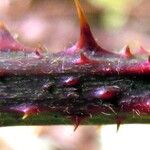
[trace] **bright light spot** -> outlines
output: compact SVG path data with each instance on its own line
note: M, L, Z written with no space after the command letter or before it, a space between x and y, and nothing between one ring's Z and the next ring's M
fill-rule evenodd
M43 34L44 34L45 28L46 27L44 22L45 22L44 20L32 17L33 18L29 18L25 20L21 27L21 31L26 39L31 40L36 40L40 39Z

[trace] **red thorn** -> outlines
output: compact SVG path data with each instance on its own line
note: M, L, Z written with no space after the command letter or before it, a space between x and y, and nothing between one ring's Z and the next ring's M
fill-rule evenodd
M95 40L92 33L89 25L84 12L81 6L80 1L81 0L74 0L75 2L76 7L78 15L80 22L80 37L78 41L75 45L70 48L66 50L66 54L73 54L77 52L81 52L81 50L86 51L95 52L99 55L109 55L114 56L114 55L116 56L117 55L104 49L99 46Z
M77 10L80 22L80 37L78 42L72 47L68 49L67 49L66 53L69 54L74 54L76 52L80 52L81 49L85 50L83 51L99 52L101 54L107 54L111 52L106 52L108 51L102 49L96 42L94 38L89 25L83 10L80 4L80 0L74 0L75 2L75 3Z
M43 56L40 50L38 49L34 51L36 52L35 53L38 59L39 57L39 59L43 58Z
M76 131L80 124L80 122L79 117L75 117L75 126L74 131Z
M22 113L23 115L22 119L24 119L31 115L36 114L38 114L40 111L38 107L39 106L28 104L24 104L26 105L14 106L16 107L11 107L10 110L18 113Z
M12 50L13 49L14 51L14 46L15 48L18 44L14 39L10 33L6 28L4 24L1 22L0 23L0 50L3 51L8 50L6 49L11 49Z
M23 115L22 119L25 119L29 116L34 114L38 114L39 112L39 110L37 106L32 106L25 108L23 111L24 115Z
M77 48L80 49L89 48L89 49L91 48L92 49L96 47L98 47L97 43L96 43L91 31L90 27L86 18L83 10L80 4L80 1L79 0L75 0L75 2L79 18L80 22L80 38L78 42L77 43Z
M43 58L43 55L42 54L47 51L47 48L43 45L40 43L38 43L38 45L35 51L36 55L40 57L38 58Z
M68 49L66 51L67 54L74 54L76 52L81 52L81 50L93 52L95 52L100 55L112 55L110 56L115 55L115 56L117 55L104 49L99 46L95 40L92 33L89 25L84 12L81 6L80 1L81 0L74 0L75 2L76 7L78 15L80 22L80 37L78 41L75 45Z
M38 51L40 51L39 47L38 49L26 47L14 39L13 37L7 29L4 24L5 23L0 22L0 51L23 51L29 53L35 52L35 54L39 57L37 58L41 57L41 53Z
M121 125L125 119L125 117L123 116L116 116L117 129L117 133L119 130Z
M74 127L74 131L76 131L81 123L83 119L82 117L76 116L72 116L71 119L73 122L75 129Z
M129 45L125 46L121 52L121 55L126 58L132 58L133 56L133 54L132 54L129 46L127 46Z
M95 60L93 60L89 58L82 52L81 54L80 52L80 58L74 63L77 64L83 65L88 64L94 64L99 62Z

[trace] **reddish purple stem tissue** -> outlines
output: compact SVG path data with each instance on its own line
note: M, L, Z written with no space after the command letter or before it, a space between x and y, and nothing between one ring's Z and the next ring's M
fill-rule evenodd
M14 39L2 23L0 23L0 76L2 80L4 77L11 78L20 77L25 76L24 83L33 82L27 78L32 75L35 84L30 91L27 90L31 88L31 83L29 83L30 86L25 85L24 89L25 91L23 96L19 96L7 87L7 89L2 89L0 95L0 99L5 98L4 104L0 106L1 111L22 113L24 120L28 115L37 114L41 112L59 112L68 117L68 115L75 124L77 128L82 120L94 115L105 114L103 115L111 114L115 115L117 123L120 124L124 116L119 115L122 113L130 113L138 115L150 115L150 77L149 79L150 71L150 53L143 48L139 48L139 54L134 54L128 45L119 53L112 52L104 49L98 45L94 38L89 25L80 4L79 0L75 0L77 10L80 21L80 38L76 44L64 51L56 53L50 53L39 48L30 48L23 45ZM24 98L23 102L16 103L10 102L16 94L20 98ZM16 89L17 87L21 83L10 80ZM26 100L24 95L29 95L30 97ZM48 102L52 100L52 103Z

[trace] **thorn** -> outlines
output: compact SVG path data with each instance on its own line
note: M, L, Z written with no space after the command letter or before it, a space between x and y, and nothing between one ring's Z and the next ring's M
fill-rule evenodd
M24 116L22 118L23 120L27 118L29 116L34 114L38 114L39 112L39 110L37 106L28 106L26 107L22 110L24 114Z
M75 3L78 15L80 22L80 27L83 28L84 28L85 25L88 25L88 22L84 12L81 6L80 1L81 0L75 0Z
M82 53L81 52L80 57L84 62L89 62L91 60L88 58L86 58L88 57L84 55L86 54Z
M128 45L124 47L121 52L121 55L125 57L126 58L132 58L133 57L133 53L132 55L131 50L129 46Z
M80 23L80 37L77 43L70 48L66 50L66 54L74 54L76 52L81 52L81 49L85 51L95 52L100 55L111 55L111 56L115 54L113 53L108 51L100 47L95 40L92 33L88 22L84 12L81 6L80 1L81 0L74 0L76 7ZM116 57L116 54L115 55Z
M43 58L43 56L40 50L38 48L37 50L36 48L35 53L38 59L39 57L39 59Z
M116 120L115 118L117 124L117 128L116 132L118 132L120 128L121 125L125 119L125 116L116 116Z
M82 117L76 116L72 116L71 119L73 121L74 127L74 132L77 130L80 124L83 119Z
M39 42L37 45L37 50L38 50L42 53L43 52L47 52L48 51L47 47L42 44Z
M23 119L24 120L25 119L29 116L34 114L38 114L40 111L38 107L38 106L30 104L26 104L26 105L15 106L10 108L10 110L14 111L15 112L23 114L22 120Z
M90 64L94 64L99 62L95 60L92 60L86 56L83 52L80 53L80 57L77 61L76 64L82 64L80 65Z
M80 125L80 121L81 121L79 117L77 115L75 118L75 122L74 127L75 125L74 132L75 132L79 126Z
M80 1L81 0L74 0L75 2L76 7L78 15L80 22L80 38L78 42L77 43L77 48L80 49L87 49L92 50L98 47L99 47L96 42L93 36L89 25L84 12L81 6Z
M20 43L13 37L9 31L5 26L3 22L0 22L0 51L21 51L29 53L35 52L36 54L37 50L38 49L27 47Z
M5 26L4 23L0 22L0 49L6 49L4 48L9 47L13 45L13 44L16 45L16 42L12 35L10 33Z
M122 123L117 123L117 128L116 132L118 132L120 128L121 124Z
M82 51L82 53L80 53L80 57L77 61L76 64L89 64L90 63L90 59L89 58L88 59L86 55L85 57L85 55Z

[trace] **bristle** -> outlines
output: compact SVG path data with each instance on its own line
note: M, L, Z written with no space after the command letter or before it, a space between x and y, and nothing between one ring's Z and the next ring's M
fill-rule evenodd
M122 111L131 112L139 116L144 113L145 114L149 114L150 112L150 104L149 93L147 94L142 95L144 96L140 96L140 95L137 97L136 96L134 97L131 97L127 99L122 100L120 103L121 112ZM136 97L136 100L135 99L135 98Z

